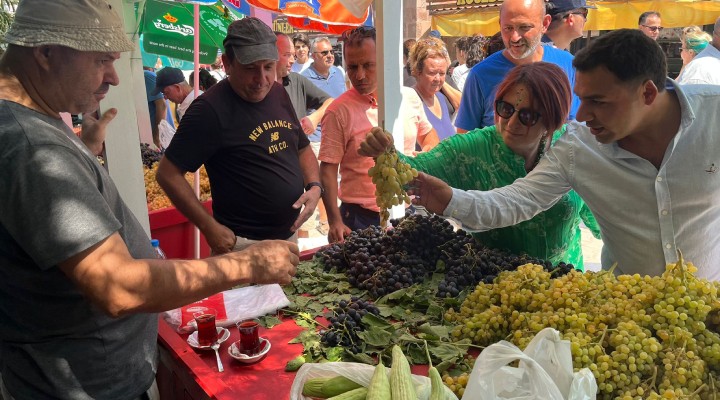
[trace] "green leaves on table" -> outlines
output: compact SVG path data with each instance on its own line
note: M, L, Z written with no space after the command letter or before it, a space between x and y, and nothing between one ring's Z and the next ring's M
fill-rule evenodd
M361 343L361 352L354 354L341 347L326 347L320 341L319 331L327 328L318 317L328 317L341 300L349 301L351 296L365 297L366 292L351 287L344 273L330 273L323 271L322 265L316 259L300 263L293 285L284 288L292 304L283 311L286 316L293 316L297 324L306 329L289 343L299 343L303 345L303 362L351 361L375 364L378 356L389 359L391 347L396 344L401 346L413 364L427 364L428 353L440 372L454 364L461 362L469 347L469 341L453 342L449 334L450 329L442 320L447 306L459 304L459 299L440 299L436 297L437 285L442 278L440 273L424 284L398 290L379 299L375 303L381 312L379 316L368 313L361 319L365 330L357 333ZM289 362L288 367L299 367L297 359ZM427 354L425 348L427 342Z

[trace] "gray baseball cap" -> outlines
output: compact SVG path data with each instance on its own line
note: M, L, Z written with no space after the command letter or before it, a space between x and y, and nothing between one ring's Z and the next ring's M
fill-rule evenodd
M13 22L5 36L5 42L24 47L36 47L44 45L61 45L80 51L113 52L133 51L134 45L128 38L121 19L118 14L106 0L24 0L19 2Z
M238 62L242 64L250 64L260 60L278 60L278 54L276 44L277 37L268 25L254 17L248 17L233 22L229 25L226 37L223 42L224 47L231 46Z

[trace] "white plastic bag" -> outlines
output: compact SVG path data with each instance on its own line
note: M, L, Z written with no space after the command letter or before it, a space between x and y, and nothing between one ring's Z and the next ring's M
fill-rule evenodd
M166 119L163 119L158 126L160 143L163 148L167 148L169 145L176 131L175 127L170 124Z
M558 331L547 327L537 334L529 344L524 352L511 343L502 341L487 347L477 358L462 399L505 400L587 400L596 398L597 387L593 374L586 368L573 375L572 358L569 341L561 340ZM519 367L509 367L508 364L519 359Z
M290 400L309 400L309 398L302 395L303 384L309 379L323 377L343 376L365 387L368 387L376 366L361 363L343 362L329 362L327 363L309 363L303 364L297 373L290 390ZM427 400L430 395L431 386L429 378L413 374L412 376L418 396L418 400ZM445 387L445 400L457 400L456 396L449 388ZM388 377L392 368L386 368Z
M218 318L215 325L224 327L233 326L237 322L246 319L254 318L275 312L279 309L288 306L290 303L284 292L280 286L276 284L271 284L267 285L254 285L230 290L222 292L224 300L225 313L227 318ZM181 326L182 316L181 308L178 308L162 313L164 319L179 332L189 332L196 329L194 322L191 318L186 325Z

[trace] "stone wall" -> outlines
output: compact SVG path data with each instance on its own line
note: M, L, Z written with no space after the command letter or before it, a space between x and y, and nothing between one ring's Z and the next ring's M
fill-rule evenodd
M424 35L426 35L431 28L431 19L427 7L427 0L403 0L403 20L404 24L403 33L403 39L408 39L412 38L416 39Z

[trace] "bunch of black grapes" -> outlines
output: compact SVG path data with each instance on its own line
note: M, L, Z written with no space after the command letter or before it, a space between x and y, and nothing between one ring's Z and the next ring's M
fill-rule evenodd
M447 220L436 215L426 216L415 214L399 219L391 220L394 229L387 233L393 237L396 247L405 250L408 254L416 256L427 263L429 269L434 269L436 262L440 255L440 246L453 239L456 235L452 226Z
M327 330L321 331L321 343L326 346L331 347L341 346L356 354L362 351L362 343L357 333L366 330L362 323L362 318L367 314L379 315L379 309L373 304L353 296L349 302L341 300L331 313L333 314L327 318L330 324Z
M389 249L392 241L379 226L371 226L362 230L356 230L350 233L345 239L344 243L335 243L316 252L316 257L320 257L325 271L328 272L334 269L339 272L343 272L360 262L365 262L369 260L370 255L374 255L383 254L383 251Z
M326 271L345 272L351 286L367 291L370 297L376 299L384 295L426 280L428 276L437 270L446 274L439 286L437 294L441 298L455 297L466 288L475 286L481 282L492 282L499 273L506 270L515 270L518 266L530 263L542 265L553 273L553 277L564 275L572 269L572 265L561 263L555 267L549 262L524 255L519 256L487 248L476 242L474 238L463 230L455 231L448 221L437 216L412 215L390 221L394 228L388 231L375 226L351 232L343 244L333 244L317 252L316 256L320 258Z
M541 265L550 272L553 278L567 274L574 268L572 264L562 262L555 266L549 261L531 257L527 255L514 255L500 250L484 247L478 243L469 235L459 236L441 246L442 254L438 263L444 268L444 279L438 285L437 296L443 298L455 298L467 287L473 288L480 283L492 283L501 271L515 271L519 266L531 263Z
M151 149L149 144L145 143L141 143L140 146L141 150L141 154L143 165L150 168L157 162L159 162L162 157L164 152L152 149Z

